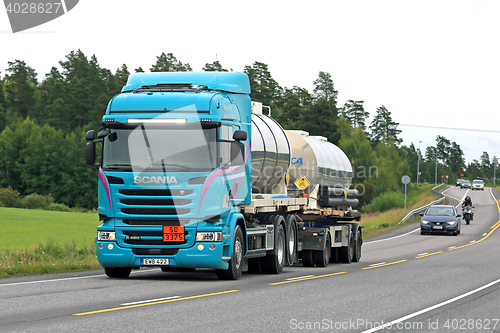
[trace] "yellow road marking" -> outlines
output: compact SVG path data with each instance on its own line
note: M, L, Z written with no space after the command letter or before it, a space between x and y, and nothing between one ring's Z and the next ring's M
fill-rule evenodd
M494 231L500 227L500 224L497 223L491 231L485 236L479 240L463 245L448 249L448 251L450 251L462 248L479 243L480 242L481 242L490 236Z
M425 257L441 253L444 251L438 251L440 252L436 252L428 254L422 255L415 257L416 259Z
M166 300L154 302L137 304L133 305L119 307L100 310L92 311L81 313L73 314L79 316L80 316L107 312L119 310L134 308L142 306L154 305L159 304L178 301L198 298L217 295L225 294L240 291L238 290L228 290L230 291L225 291L221 292L206 294L192 296L180 298Z
M389 263L373 266L361 268L364 269L369 269L381 267L391 265L400 263L405 262L408 260L402 260L400 261Z
M273 283L269 285L278 285L283 284L300 281L309 280L313 279L326 277L338 275L347 273L345 272L336 272L338 273L327 274L325 275L315 276L290 280L279 282Z
M477 241L475 241L465 245L459 246L449 249L447 250L449 251L458 249L466 247L472 245L476 244L484 240L490 236L494 231L500 227L500 219L498 222L494 224L491 228L492 230L484 236L484 237ZM499 200L495 200L495 201L500 214L500 209Z

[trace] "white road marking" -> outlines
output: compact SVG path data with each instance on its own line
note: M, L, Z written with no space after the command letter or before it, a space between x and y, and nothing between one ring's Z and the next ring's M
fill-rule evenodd
M286 279L286 281L290 281L300 279L312 277L316 276L314 275L307 275L305 276L297 277Z
M363 333L369 333L374 332L391 327L398 323L403 322L408 319L412 318L435 309L451 303L483 290L500 282L500 279L496 280L483 286L466 293L443 302L427 308L408 315L395 320L362 332Z
M386 262L380 262L382 263L378 263L367 266L369 267L376 266L386 264Z
M0 287L9 286L19 285L34 284L38 283L55 282L70 280L84 279L88 278L92 278L106 276L105 274L101 274L99 275L95 275L78 277L66 278L57 279L43 280L31 281L14 283L0 284ZM134 274L152 271L156 269L151 269L149 270L138 271L132 272Z
M379 242L381 241L385 241L394 239L399 238L420 230L420 228L419 228L412 231L405 234L404 234L397 236L389 238L383 239L372 241L367 242L363 241L363 245Z
M180 296L173 296L169 297L162 298L147 300L134 302L119 304L122 306L124 306L133 305L146 303L160 301L171 299L174 299L182 297Z

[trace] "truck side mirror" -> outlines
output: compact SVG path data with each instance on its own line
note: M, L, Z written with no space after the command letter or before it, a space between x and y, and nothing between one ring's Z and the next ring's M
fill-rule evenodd
M86 135L86 139L87 141L94 140L95 136L95 132L94 130L90 130L88 131L87 131Z
M248 136L247 132L240 130L236 130L233 135L233 139L237 141L246 141L248 137Z
M245 158L244 160L245 152L245 148L244 144L238 141L233 141L235 142L231 142L231 165L235 166L242 165L245 163Z
M91 141L86 144L86 154L85 159L86 157L86 163L90 165L95 166L96 165L95 161L96 157L96 146L94 141Z
M98 138L101 139L105 137L110 134L110 130L102 130L104 131L100 131L97 135Z

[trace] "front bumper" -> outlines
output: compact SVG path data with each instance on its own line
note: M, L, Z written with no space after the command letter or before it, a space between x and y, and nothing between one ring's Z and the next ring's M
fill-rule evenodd
M431 225L421 224L421 232L427 233L448 234L453 234L458 231L457 230L457 226L456 224L448 225ZM443 227L441 228L438 227Z
M134 268L145 267L154 267L149 265L141 265L141 259L146 258L169 258L169 263L168 267L191 268L201 268L224 269L228 269L228 259L223 259L224 253L228 251L228 246L222 243L212 242L198 242L192 247L188 248L178 249L176 254L172 255L159 255L149 254L139 255L134 253L134 249L130 248L124 248L119 246L114 242L96 241L97 247L97 258L102 267L130 267ZM210 249L210 244L214 244L213 249Z

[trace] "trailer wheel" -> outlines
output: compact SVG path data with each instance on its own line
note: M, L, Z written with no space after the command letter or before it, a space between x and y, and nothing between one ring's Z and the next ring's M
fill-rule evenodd
M236 280L240 278L242 274L244 254L245 244L241 227L237 225L234 232L233 247L233 252L231 258L229 262L229 266L227 270L217 269L216 271L217 277L221 280Z
M314 267L313 254L313 250L303 250L301 254L302 254L302 263L304 267Z
M131 272L131 268L123 267L116 267L112 268L110 267L105 267L104 269L107 276L111 278L128 278Z
M361 229L357 223L353 224L354 234L356 235L355 239L354 248L354 252L352 261L355 262L359 262L361 257L362 240L362 236Z
M296 260L297 256L297 246L298 240L297 233L296 218L294 214L289 214L286 218L286 223L287 229L286 233L287 263L288 266L292 266Z
M265 257L261 258L264 271L269 274L280 274L283 270L285 262L286 252L285 234L284 229L282 224L279 224L276 234L277 239L276 255L269 255Z
M325 236L324 249L322 250L316 250L313 252L314 262L317 267L327 267L328 264L330 259L330 254L331 243L329 233L326 233Z
M339 249L339 253L340 261L343 263L351 263L354 255L354 239L352 231L350 227L349 234L349 238L347 247L342 247Z

